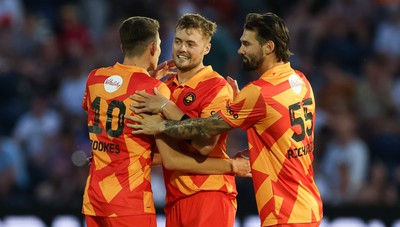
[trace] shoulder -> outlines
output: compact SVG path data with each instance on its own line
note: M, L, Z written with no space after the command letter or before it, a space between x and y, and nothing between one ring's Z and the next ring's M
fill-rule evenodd
M239 93L240 96L240 94L244 95L248 97L252 97L259 96L261 93L262 86L261 86L256 83L258 81L254 81L244 86Z
M219 73L215 71L210 71L212 72L208 73L203 77L202 82L212 86L223 86L228 84L225 78L219 74Z
M152 83L157 85L162 83L163 82L159 80L150 76L149 74L142 72L136 72L132 75L138 80L145 81L149 83Z
M176 74L169 76L164 80L164 83L168 85L169 85L170 83L171 85L174 80L176 76Z

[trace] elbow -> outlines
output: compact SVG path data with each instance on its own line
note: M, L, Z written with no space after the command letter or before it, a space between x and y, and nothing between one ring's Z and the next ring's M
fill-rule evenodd
M177 170L178 166L177 167L177 163L174 159L170 158L172 159L162 159L162 164L164 167L165 168L168 170Z
M204 156L208 156L210 152L214 149L214 146L204 146L200 147L196 148L196 149L200 154Z

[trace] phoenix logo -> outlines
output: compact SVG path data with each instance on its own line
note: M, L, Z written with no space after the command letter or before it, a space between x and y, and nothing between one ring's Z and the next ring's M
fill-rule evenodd
M189 93L185 95L183 101L186 106L190 105L195 101L196 97L197 96L193 93Z

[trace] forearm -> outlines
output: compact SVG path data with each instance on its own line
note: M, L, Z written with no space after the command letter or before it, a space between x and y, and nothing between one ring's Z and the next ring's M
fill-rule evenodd
M160 110L160 111L164 116L166 119L171 120L180 120L184 114L181 110L174 102L170 101L164 105Z
M211 137L213 138L208 138L206 139L201 137L197 137L192 140L191 141L191 146L197 150L201 155L207 156L215 147L218 141L219 137L219 135L215 136Z
M232 163L230 159L214 158L210 158L205 156L193 154L187 154L180 153L176 155L173 161L176 162L174 166L174 170L177 170L190 173L199 174L233 174L233 168Z
M175 141L165 135L157 135L156 138L156 143L158 148L161 155L162 163L164 167L170 170L177 170L191 173L200 174L220 174L233 173L234 168L231 159L212 158L192 153L185 153L178 151L179 148Z
M193 118L182 121L164 121L161 127L160 131L172 137L182 139L192 139L198 137L206 138L210 138L223 132L231 129L232 127L228 124L217 114L207 118Z

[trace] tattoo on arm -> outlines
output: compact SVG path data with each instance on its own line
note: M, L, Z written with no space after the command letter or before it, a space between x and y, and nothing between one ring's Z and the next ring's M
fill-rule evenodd
M218 113L207 118L192 118L182 121L166 121L164 127L165 125L164 133L172 137L182 139L192 139L196 137L200 136L204 138L209 138L216 135L229 130L233 127L224 121Z

